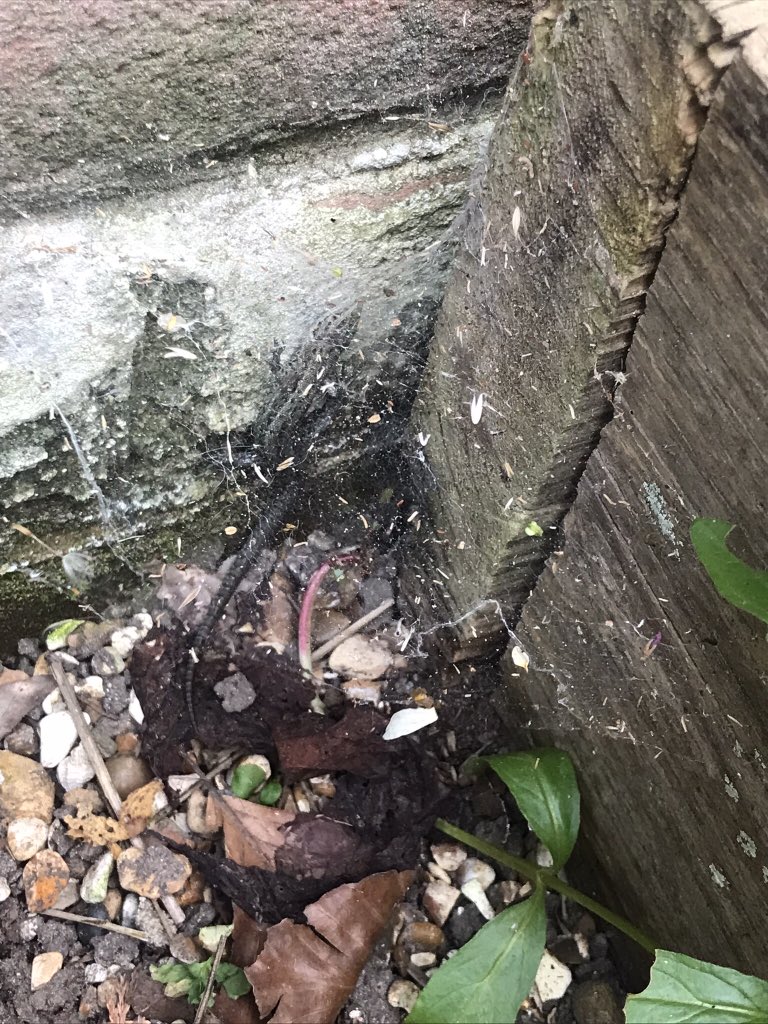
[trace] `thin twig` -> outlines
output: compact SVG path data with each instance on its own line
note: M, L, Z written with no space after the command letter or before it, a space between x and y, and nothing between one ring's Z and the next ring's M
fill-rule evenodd
M78 736L94 770L98 782L115 818L119 819L122 803L88 723L80 707L78 699L73 687L69 681L60 659L53 655L48 655L48 660L52 673L69 712L75 724ZM185 922L186 916L183 910L173 896L163 896L161 902L176 927ZM135 848L144 849L144 844L139 836L130 841ZM163 922L163 914L158 915Z
M69 712L75 724L79 738L94 770L98 782L115 818L119 818L122 802L107 769L103 758L81 709L74 688L67 678L61 661L54 656L49 656L48 661L55 680Z
M105 930L128 936L144 942L150 942L151 938L146 932L99 919L56 909L39 911L42 915L76 923L93 926Z
M313 652L311 657L313 662L320 660L342 643L346 639L360 632L363 628L382 614L395 603L391 597L374 609L346 627L338 634Z
M194 1024L201 1024L208 1007L208 1005L216 979L216 973L223 957L225 947L227 939L227 935L222 935L219 940L216 949L205 989L194 1018Z

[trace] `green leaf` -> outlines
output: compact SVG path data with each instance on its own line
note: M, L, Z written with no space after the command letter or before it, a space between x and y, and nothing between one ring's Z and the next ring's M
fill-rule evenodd
M229 997L233 999L237 999L251 991L251 986L246 977L242 968L230 963L221 963L216 973L216 979L222 986Z
M580 819L580 796L573 765L567 753L554 749L543 749L503 755L490 756L485 759L506 785L532 829L549 850L553 859L555 872L561 869L570 856L578 834Z
M543 530L537 522L532 520L524 529L525 534L532 537L539 537L543 536Z
M247 799L263 784L266 777L266 773L263 768L255 764L244 763L237 766L233 773L231 787L233 795L242 799Z
M643 992L629 997L625 1010L627 1024L764 1024L768 1019L768 982L739 972L664 950L657 950L649 986Z
M205 926L200 929L198 933L198 938L203 948L209 952L214 953L221 938L231 936L234 927L233 923L228 925L215 925Z
M55 650L65 646L67 638L86 620L76 619L67 619L52 624L46 631L46 645L49 650Z
M152 979L164 984L168 984L175 983L189 979L189 973L186 965L174 962L160 965L161 966L150 965L150 975Z
M276 780L271 780L263 787L258 796L258 802L263 805L272 806L277 803L282 792L282 785Z
M539 887L530 898L505 910L482 927L477 934L435 972L422 992L405 1024L507 1024L515 1020L519 1006L528 995L544 950L546 934L546 916L544 906L544 889Z
M714 519L696 519L690 529L690 537L697 555L704 566L720 596L735 606L768 623L768 572L751 568L730 552L726 544L726 538L734 527L726 521Z

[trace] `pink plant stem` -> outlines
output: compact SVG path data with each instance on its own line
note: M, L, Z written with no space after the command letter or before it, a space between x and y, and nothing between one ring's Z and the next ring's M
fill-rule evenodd
M308 674L313 675L311 643L311 632L312 618L315 601L323 580L330 570L336 565L355 561L358 556L354 555L346 555L334 559L321 565L312 575L305 591L300 610L298 625L298 649L300 665Z

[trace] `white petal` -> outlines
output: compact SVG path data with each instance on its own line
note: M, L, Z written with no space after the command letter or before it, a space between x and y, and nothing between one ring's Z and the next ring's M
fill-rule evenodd
M435 722L438 717L436 708L408 708L395 712L392 716L383 735L383 739L389 741L415 732Z

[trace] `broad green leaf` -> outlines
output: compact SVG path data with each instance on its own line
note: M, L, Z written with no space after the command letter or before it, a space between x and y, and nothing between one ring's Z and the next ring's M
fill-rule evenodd
M524 531L526 535L533 537L539 537L543 536L543 530L537 522L533 520L529 522Z
M571 853L578 834L580 819L580 796L573 765L567 753L554 749L542 749L503 755L488 756L485 760L507 786L531 828L550 851L556 872L564 865Z
M216 973L216 979L222 986L229 997L233 999L237 999L251 991L251 986L246 977L242 968L230 963L220 963Z
M726 521L714 519L696 519L690 529L690 536L697 555L707 571L720 596L735 606L768 623L768 572L752 568L731 553L726 544L726 538L734 527Z
M544 950L546 934L546 919L543 888L538 888L530 898L505 910L482 927L474 937L436 971L422 992L405 1024L508 1024L515 1019L520 1005L528 995Z
M237 766L233 773L231 786L232 792L237 798L247 799L263 784L267 774L260 765L245 763Z
M649 986L643 992L629 997L625 1010L627 1024L764 1024L768 1019L768 982L739 972L664 950L657 950Z

